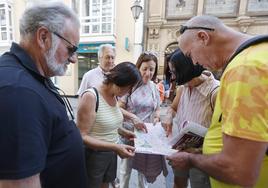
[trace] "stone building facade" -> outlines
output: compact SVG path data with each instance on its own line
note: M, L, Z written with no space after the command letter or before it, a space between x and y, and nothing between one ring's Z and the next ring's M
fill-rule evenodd
M159 54L160 62L159 73L163 74L166 55L170 54L177 46L177 39L179 35L178 31L181 25L182 25L193 16L205 14L208 15L213 15L218 17L227 25L242 32L254 35L261 34L268 34L268 0L160 0L148 0L145 6L145 10L147 13L145 17L145 24L144 47L148 50L155 51Z

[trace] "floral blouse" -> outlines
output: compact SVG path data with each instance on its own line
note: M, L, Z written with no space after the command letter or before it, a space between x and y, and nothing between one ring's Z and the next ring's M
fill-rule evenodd
M155 112L160 105L160 99L159 92L157 89L156 84L155 84L151 81L146 84L144 84L138 88L130 95L128 94L124 96L120 99L122 102L126 104L126 110L134 114L142 120L143 122L152 123L154 118ZM123 127L129 130L134 130L133 125L131 121L129 120L124 120Z

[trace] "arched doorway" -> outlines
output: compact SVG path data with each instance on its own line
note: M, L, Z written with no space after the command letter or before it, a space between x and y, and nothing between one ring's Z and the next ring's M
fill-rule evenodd
M166 85L169 85L170 94L169 97L170 101L172 101L175 95L176 86L175 82L170 83L170 81L166 77L165 75L168 74L169 74L168 63L167 59L168 59L173 52L177 49L178 49L179 45L178 47L178 42L173 42L171 43L167 46L165 50L164 67L164 74L163 73L164 77L163 78L165 81Z

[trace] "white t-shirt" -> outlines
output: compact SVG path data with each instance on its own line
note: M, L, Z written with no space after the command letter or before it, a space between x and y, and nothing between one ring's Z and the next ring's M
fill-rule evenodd
M99 65L98 67L94 68L95 69L90 70L86 73L84 75L79 89L77 93L79 96L87 89L91 87L94 87L99 88L99 87L102 83L104 79L104 74L102 69L101 69Z

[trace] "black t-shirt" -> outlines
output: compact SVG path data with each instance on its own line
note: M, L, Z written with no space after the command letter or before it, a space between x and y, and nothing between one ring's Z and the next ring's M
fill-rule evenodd
M0 152L0 179L19 179L26 178L39 173L42 187L53 188L82 188L86 187L86 175L84 154L81 136L74 122L68 118L64 104L60 97L49 88L47 84L47 79L40 75L29 55L17 44L13 43L10 52L5 54L0 57Z

